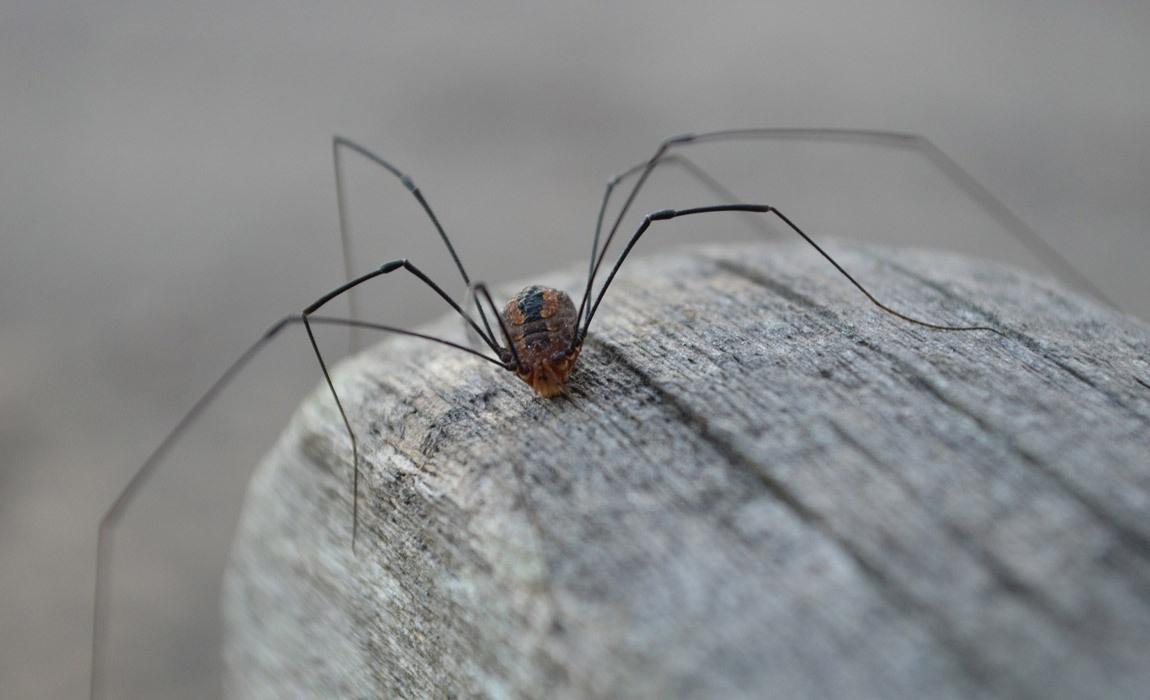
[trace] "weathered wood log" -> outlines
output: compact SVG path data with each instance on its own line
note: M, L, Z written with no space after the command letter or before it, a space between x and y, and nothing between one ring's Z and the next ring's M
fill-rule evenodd
M226 584L228 686L231 697L840 697L1145 697L1150 679L1150 337L1147 326L1009 268L948 255L837 246L846 268L894 308L941 322L992 325L1005 333L929 331L878 311L809 248L782 246L701 249L631 265L608 296L564 397L541 400L513 376L462 353L411 340L387 341L340 367L338 385L361 441L364 481L357 554L350 549L349 444L330 397L322 389L306 402L251 484ZM536 281L577 291L575 274Z

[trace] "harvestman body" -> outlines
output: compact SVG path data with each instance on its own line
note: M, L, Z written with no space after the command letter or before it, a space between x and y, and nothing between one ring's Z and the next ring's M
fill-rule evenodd
M723 140L759 139L855 142L914 150L928 159L1053 271L1111 305L1104 295L1031 229L931 142L917 135L865 130L776 128L731 130L673 137L661 143L653 156L609 180L597 218L587 281L578 307L564 291L531 285L509 301L500 313L482 281L473 284L440 222L415 183L397 168L363 147L337 136L333 143L341 238L348 281L298 313L282 318L237 359L184 416L137 471L100 522L98 542L91 695L96 698L102 685L103 660L101 654L107 616L107 566L113 528L123 511L179 437L250 360L286 327L302 323L327 385L339 411L351 443L352 483L352 544L354 548L358 528L359 466L357 439L315 338L314 325L331 325L388 332L427 340L464 351L516 374L543 398L560 394L578 358L594 316L619 269L645 232L655 223L679 217L724 212L773 215L816 250L877 307L909 323L941 331L984 331L1001 335L994 327L945 325L914 318L883 304L781 211L767 204L743 204L701 167L671 149L691 144ZM346 149L356 153L395 175L423 207L473 296L476 317L466 311L415 265L406 259L393 260L368 273L350 280L352 258L343 182L341 155ZM367 281L402 270L411 274L437 293L464 321L493 355L443 339L391 326L358 320L355 290ZM627 211L654 170L661 165L679 166L723 203L687 209L666 209L646 215L595 293L595 283L610 246ZM614 190L622 181L638 175L604 239L604 215ZM351 312L348 318L315 315L326 303L346 294ZM494 317L499 334L493 331L488 312Z

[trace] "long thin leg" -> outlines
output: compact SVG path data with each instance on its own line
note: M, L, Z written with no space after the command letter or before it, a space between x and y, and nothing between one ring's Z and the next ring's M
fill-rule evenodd
M445 291L417 267L407 259L399 259L388 262L377 269L349 281L322 297L309 307L304 313L308 314L318 309L332 299L342 294L350 294L357 287L370 279L402 269L409 272L433 290L461 316L484 341L493 352L499 354L500 350L497 342L489 328L486 333L463 310Z
M212 401L250 361L253 357L290 323L303 323L327 384L337 405L352 444L353 456L353 549L358 525L358 444L312 330L311 323L316 323L378 330L429 340L473 354L506 369L512 368L503 362L456 343L413 331L350 319L314 316L314 312L334 298L371 279L403 268L426 283L482 335L478 327L446 293L408 260L395 260L336 289L320 298L300 314L286 317L275 324L235 361L190 409L139 468L102 518L98 530L95 602L93 625L93 658L90 690L93 700L98 697L102 682L103 660L100 656L106 623L107 572L111 543L111 532L126 508L179 438ZM505 353L489 338L489 344L500 358Z
M890 148L903 148L915 151L924 157L977 204L1002 225L1005 230L1050 270L1112 307L1117 306L1068 260L1052 247L1034 230L935 144L921 135L877 130L826 128L753 128L728 130L677 136L663 141L649 160L626 171L624 177L638 171L640 176L630 190L608 233L601 250L598 246L604 221L604 213L616 182L609 184L600 212L594 237L591 270L596 270L627 212L654 169L665 157L670 149L686 144L739 139L820 141L859 143ZM588 289L595 280L588 279Z
M432 341L467 352L490 362L504 369L512 369L505 362L491 358L481 353L456 343L424 334L400 329L394 327L348 319L312 316L308 311L298 318L303 324L327 385L334 400L349 437L352 449L353 478L352 489L352 548L354 553L357 540L358 527L359 479L358 442L346 412L336 390L326 363L320 350L312 328L312 323L331 324L365 328L396 333Z
M720 182L701 166L681 154L671 154L664 156L662 162L668 165L676 165L700 183L724 204L735 204L747 200L736 194ZM751 213L746 213L744 221L759 234L769 238L779 235L778 231L770 225L768 221ZM646 164L635 165L632 172L636 172ZM628 173L624 172L625 178Z
M629 241L613 267L592 306L579 336L580 339L586 335L591 321L612 281L628 255L653 222L667 220L683 216L720 212L749 212L773 214L781 220L792 230L813 247L877 307L905 321L936 330L959 331L988 331L1001 335L1001 331L987 326L955 326L938 324L918 319L898 311L881 302L875 297L829 254L780 211L770 205L744 204L733 204L702 207L681 210L667 209L647 215Z
M676 165L699 182L723 203L734 204L742 200L700 166L681 154L668 153L659 158L655 166L666 165ZM615 187L625 180L648 168L649 162L645 160L630 167L610 179L607 184L598 214L589 263L588 280L592 278L599 259L599 242L607 208ZM746 220L761 235L772 237L777 232L762 218L748 212ZM586 310L584 306L587 300L586 294L577 312L577 321L582 318Z
M722 203L734 204L744 200L720 182L701 166L681 154L670 153L662 156L656 166L679 166L683 171L701 184ZM609 202L615 188L624 181L644 170L650 161L644 160L615 175L608 181L598 214L590 259L590 269L596 264L600 234ZM760 217L748 214L747 221L758 232L768 236L776 232Z
M517 370L522 366L516 349L503 317L494 303L487 286L485 282L479 282L471 285L469 291L481 295L486 301L494 316L497 320L507 346L508 351L505 356L501 356L501 360L512 365Z
M237 358L197 401L153 451L132 477L102 518L98 530L93 628L93 648L90 695L93 700L101 696L104 681L103 674L106 660L103 655L108 615L108 584L113 540L111 535L125 510L178 440L219 394L257 354L287 326L296 323L304 323L328 385L339 406L339 400L309 324L351 326L405 335L431 341L466 352L505 368L503 363L459 344L424 334L388 326L349 319L313 316L307 317L299 314L283 318L267 330L256 342ZM358 464L354 465L353 482L357 482Z
M353 474L353 511L352 544L353 552L355 547L358 523L358 443L348 417L336 392L326 365L320 352L308 319L311 315L333 299L352 290L371 279L402 269L409 271L433 289L478 333L483 334L477 324L433 281L406 259L390 261L374 271L361 276L344 284L320 298L303 311L302 318L309 338L349 436L352 448ZM504 356L504 352L492 338L485 336L489 346L500 359ZM506 363L501 360L492 360L502 366Z
M340 233L345 271L345 279L351 280L353 276L352 267L352 250L350 234L350 221L347 210L341 152L346 149L358 154L395 176L412 194L426 213L447 249L465 284L471 285L470 278L448 235L421 191L411 178L390 163L366 148L346 138L336 135L332 141L332 147ZM349 314L352 319L359 319L357 292L351 291L348 295ZM477 305L481 319L487 331L487 338L495 338L482 308ZM353 345L356 345L353 330Z

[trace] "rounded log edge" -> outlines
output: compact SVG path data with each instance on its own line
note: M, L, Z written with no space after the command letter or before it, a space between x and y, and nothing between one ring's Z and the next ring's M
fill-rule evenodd
M613 697L1139 697L1150 684L1150 332L1147 326L1017 270L953 255L834 244L830 252L882 301L907 313L940 323L992 325L1005 333L933 331L908 324L875 308L810 249L786 244L699 248L629 264L607 296L564 396L543 400L512 375L463 353L407 338L385 341L341 365L335 379L360 441L362 477L359 537L353 554L350 539L350 447L337 412L322 386L304 403L251 482L225 583L227 691L231 698ZM530 280L580 293L577 273ZM434 330L462 338L459 321L446 318Z

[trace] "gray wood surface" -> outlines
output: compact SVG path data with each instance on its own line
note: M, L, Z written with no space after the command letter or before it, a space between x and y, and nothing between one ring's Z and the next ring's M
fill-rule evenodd
M943 322L995 325L1007 334L933 332L879 312L810 249L787 245L704 248L631 265L608 296L564 398L541 400L513 376L466 355L415 341L387 341L341 366L337 382L361 439L365 478L358 556L350 552L349 446L331 400L320 390L303 405L251 484L226 584L228 688L233 697L831 697L835 698L1146 697L1150 682L1150 333L1145 325L1012 269L937 253L860 248L832 242L831 249L878 297L909 313ZM576 274L536 280L576 291ZM459 336L455 320L435 326Z

